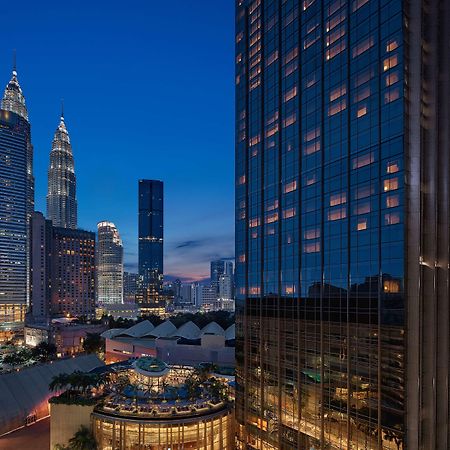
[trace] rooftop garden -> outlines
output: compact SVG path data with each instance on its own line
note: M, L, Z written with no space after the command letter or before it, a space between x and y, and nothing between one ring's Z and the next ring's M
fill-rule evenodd
M135 361L135 367L145 372L148 372L153 374L157 374L166 371L168 368L166 364L158 358L150 357L142 357Z

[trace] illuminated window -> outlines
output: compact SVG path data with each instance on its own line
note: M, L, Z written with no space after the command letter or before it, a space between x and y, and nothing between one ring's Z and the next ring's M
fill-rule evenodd
M331 16L332 15L336 12L343 6L345 5L346 1L344 0L336 0L332 3L331 3L327 9L327 16Z
M245 254L241 254L240 256L239 254L238 261L241 263L245 263L246 259L246 258Z
M249 287L249 294L252 295L259 295L260 293L260 287Z
M341 100L329 106L328 115L328 116L332 116L339 113L346 109L346 99L341 99Z
M291 286L293 285L289 286L285 286L285 288L284 289L286 294L294 294L295 292L295 286Z
M260 136L259 134L255 136L250 139L249 144L250 147L255 145L259 143L260 141Z
M353 159L352 164L353 169L358 169L362 167L366 166L374 162L374 156L372 152L365 154L357 157Z
M400 285L399 281L395 280L385 280L383 283L383 291L386 293L396 293L400 292Z
M295 112L283 120L283 127L285 128L295 123L296 121L296 114Z
M357 118L359 118L365 116L367 113L367 108L364 104L364 106L360 106L357 111Z
M278 59L278 50L275 50L272 54L267 57L266 62L266 66L268 66L272 64L272 63Z
M292 61L292 62L286 65L284 69L284 76L287 77L294 72L298 67L298 61Z
M320 39L320 35L312 34L314 35L309 36L305 39L303 43L303 47L305 50L311 46L315 43Z
M294 217L296 214L296 210L293 206L292 208L289 208L283 211L283 217L284 219L288 219Z
M398 82L399 80L398 72L394 72L387 74L385 79L386 87L388 87Z
M341 204L346 203L346 194L347 193L344 192L340 193L334 194L330 196L330 206L336 206Z
M345 50L346 46L346 44L345 40L342 40L342 41L338 43L326 51L326 59L327 61L332 59Z
M355 12L355 11L363 6L369 2L369 0L355 0L352 5L352 11Z
M398 44L397 40L393 39L392 39L388 41L386 45L386 52L390 52L393 51L398 48Z
M316 175L317 174L314 173L306 175L305 179L305 183L307 187L308 186L315 184L317 181Z
M399 168L398 161L389 161L387 164L386 172L389 174L395 173L399 171Z
M243 175L239 177L238 180L238 184L240 185L245 184L246 180L246 179L245 175Z
M254 218L249 221L249 227L251 228L256 227L260 225L260 219L258 218Z
M384 95L384 103L387 104L396 100L399 99L400 95L400 93L399 88L395 88L387 91Z
M266 131L266 137L270 137L277 133L279 130L278 124L276 124L270 128Z
M330 91L330 102L334 101L346 94L346 85L344 84Z
M312 242L308 243L305 243L303 247L303 252L306 253L313 253L320 252L320 242Z
M304 239L308 240L321 238L320 237L320 228L312 228L304 231Z
M326 44L327 48L329 46L345 35L345 26L341 26L340 28L334 31L329 35L326 38Z
M321 141L317 141L315 142L304 146L304 152L303 150L304 155L310 155L320 150L321 147L320 142Z
M353 212L354 210L354 215L359 215L366 214L370 213L371 209L370 202L367 201L365 202L360 203L354 207Z
M386 71L398 65L398 59L397 55L394 55L390 57L385 59L383 62L383 70Z
M265 222L267 224L273 223L277 221L278 221L278 213L274 213L267 216L266 215Z
M387 208L391 208L399 206L399 196L397 195L391 195L386 197L386 206Z
M303 10L305 10L313 4L315 0L304 0L303 3Z
M384 215L385 220L384 221L385 225L392 225L400 223L400 214L396 212L394 213L388 213Z
M374 45L374 41L373 36L370 36L370 37L359 43L353 48L353 53L352 51L353 58L355 58L359 56L368 50Z
M326 26L326 31L328 32L344 21L346 17L345 11L342 11L341 13L335 16L331 19L327 21Z
M266 205L265 208L266 211L272 211L278 208L278 200L274 200L274 201Z
M284 98L284 102L286 102L290 100L296 96L297 94L297 88L298 87L294 86L285 93Z
M367 219L363 218L364 219L359 219L357 225L357 231L363 231L367 229Z
M310 77L306 80L306 88L309 88L313 86L317 83L317 79L315 73L311 74L313 75L308 76Z
M297 188L297 181L295 180L284 185L283 191L285 194L296 190Z
M398 178L390 178L392 179L388 179L384 180L383 187L383 188L385 192L398 189Z
M339 207L341 208L336 208L329 211L328 214L328 219L329 221L333 221L342 219L346 218L346 208L344 207Z
M285 55L284 60L284 64L287 64L295 58L297 57L298 53L298 49L296 46L295 48L291 50Z

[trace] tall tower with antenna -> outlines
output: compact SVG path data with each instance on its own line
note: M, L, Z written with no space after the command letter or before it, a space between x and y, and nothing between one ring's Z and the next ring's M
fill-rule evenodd
M50 164L48 172L47 214L47 218L52 220L53 226L74 229L77 227L76 179L74 167L74 161L70 139L66 126L64 116L64 106L62 102L60 122L55 132L50 155Z

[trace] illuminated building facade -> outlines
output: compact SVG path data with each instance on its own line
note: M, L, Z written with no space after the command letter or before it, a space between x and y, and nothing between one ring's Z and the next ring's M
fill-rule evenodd
M145 308L160 310L165 308L165 301L162 297L163 267L163 182L156 180L139 180L139 227L138 234L139 238L138 259L139 274L141 278L142 286L142 296L139 300Z
M156 358L144 357L136 360L131 367L126 370L117 371L111 377L118 380L128 379L131 385L122 390L118 386L92 412L92 428L99 450L115 449L120 450L135 448L163 449L234 450L234 419L231 401L215 394L213 389L227 391L226 383L229 379L206 378L203 387L195 388L197 382L193 368L185 366L169 366Z
M27 306L27 209L28 205L27 170L27 156L30 130L28 121L24 118L15 113L1 109L0 114L0 340L8 338L9 333L23 323Z
M448 2L411 0L236 0L236 204L237 414L240 449L449 449L449 204L449 52L450 14Z
M231 261L219 260L215 260L210 262L210 280L211 284L216 290L219 294L219 279L221 275L227 274L233 276L233 262Z
M74 160L69 136L63 115L61 114L60 123L56 130L52 144L52 149L50 155L50 164L48 172L47 213L47 218L52 220L53 226L74 229L77 227L77 211L76 188L76 180L74 168Z
M12 76L5 89L1 104L1 109L14 113L21 117L29 123L28 112L24 95L18 80L15 60L14 62ZM34 187L33 164L33 147L31 141L30 129L27 134L27 147L26 151L27 173L26 187L27 193L27 204L26 208L27 214L27 236L29 236L29 221L34 210ZM29 304L29 279L27 279L27 304ZM27 239L27 267L29 267L29 262L28 258L29 254L29 249L28 247L29 239ZM27 269L27 277L29 271Z
M97 300L99 305L104 306L123 303L123 247L119 232L115 225L111 222L107 222L103 221L98 223L97 227L98 231L97 250Z
M70 316L74 317L85 316L91 318L95 317L95 233L82 230L57 227L53 227L52 258L52 287L51 310L53 316Z

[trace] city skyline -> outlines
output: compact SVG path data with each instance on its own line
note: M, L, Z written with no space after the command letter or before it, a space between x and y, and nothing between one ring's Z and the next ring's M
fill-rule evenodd
M70 5L60 5L49 12L45 6L31 5L21 16L22 25L34 36L33 40L14 32L14 8L6 6L4 11L6 23L1 32L3 37L0 47L0 85L4 87L11 78L13 49L17 48L17 68L19 81L27 101L35 148L36 210L44 213L50 148L62 97L74 153L80 228L93 231L100 220L115 222L124 238L125 270L137 272L137 180L141 178L162 179L166 185L166 244L165 262L168 279L177 277L186 280L208 278L210 260L234 257L233 188L233 160L224 156L233 152L233 3L210 11L207 1L188 6L176 1L170 9L170 21L167 20L167 8L159 5L142 5L155 24L143 27L143 32L132 33L139 18L130 12L134 23L120 25L124 35L115 32L124 10L93 5L89 18L82 18L85 30L82 35L73 32L81 19L80 12ZM133 158L120 158L124 148ZM212 97L204 94L220 85ZM121 128L113 124L116 119L124 120ZM185 225L194 222L202 224L194 228ZM178 105L177 115L172 113L175 101ZM208 110L221 112L217 114L204 114ZM64 27L54 26L59 20L64 23ZM14 34L14 43L7 37ZM112 189L102 188L109 183ZM161 67L156 72L155 63Z

